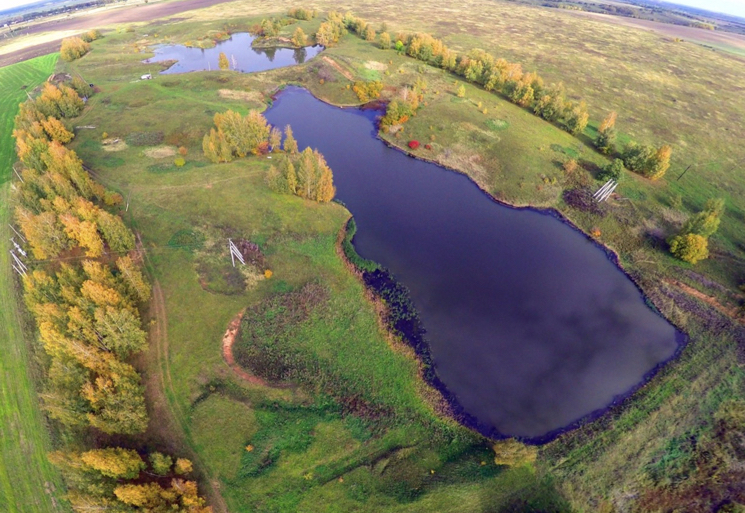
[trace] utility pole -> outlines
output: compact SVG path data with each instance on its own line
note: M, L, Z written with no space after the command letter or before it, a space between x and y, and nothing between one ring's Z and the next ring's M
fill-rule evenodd
M692 166L694 164L690 164L679 176L676 181L679 181L686 173Z
M241 264L246 265L244 258L237 246L233 243L231 239L228 239L229 245L230 255L231 253L231 259L233 267L236 266L235 262L236 258Z

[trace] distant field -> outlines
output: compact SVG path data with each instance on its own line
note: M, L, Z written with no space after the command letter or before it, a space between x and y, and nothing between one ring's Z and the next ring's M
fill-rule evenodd
M745 36L731 33L670 24L646 20L577 11L568 11L575 15L591 17L595 19L618 25L651 30L660 34L718 47L726 51L731 48L735 53L745 51Z
M11 513L46 513L68 510L60 500L64 491L58 474L45 457L50 448L49 434L40 410L38 397L30 369L30 353L19 310L23 304L14 290L14 273L10 265L8 251L11 234L8 224L10 217L9 201L10 193L11 165L15 161L14 144L11 133L17 105L26 98L23 86L30 90L45 80L54 70L58 54L50 55L0 69L0 81L3 85L0 95L0 348L0 463L0 511Z

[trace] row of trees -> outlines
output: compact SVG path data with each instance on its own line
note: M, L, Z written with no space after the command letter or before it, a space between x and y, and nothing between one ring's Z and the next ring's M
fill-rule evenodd
M215 163L229 162L238 157L244 157L249 154L259 155L267 153L272 148L278 149L281 142L281 133L278 129L270 127L267 121L259 111L253 110L244 116L231 110L221 113L217 113L214 117L215 126L203 139L203 149L205 156Z
M69 62L80 58L89 52L91 47L90 44L78 36L75 36L63 39L60 48L60 57L65 61Z
M307 148L300 153L289 151L278 160L277 166L272 165L269 169L266 178L267 184L273 191L283 194L292 194L307 199L320 202L328 202L332 200L335 194L332 171L326 162L324 157L319 151Z
M399 52L464 77L467 81L481 86L486 90L501 94L517 105L530 109L538 116L557 125L573 135L580 135L588 125L589 117L586 102L568 100L563 83L546 85L537 73L524 71L520 63L513 63L503 59L499 59L480 49L474 49L463 56L451 50L440 40L427 33L406 34L401 32L393 38L387 31L381 31L378 45L383 49L393 48ZM661 178L669 166L671 148L665 145L658 148L631 143L618 155L627 168L651 179ZM365 21L348 13L342 16L337 13L329 13L329 22L369 40L370 32L376 33ZM616 153L614 143L616 114L612 113L600 126L596 145L601 152L611 155ZM395 119L404 120L411 114L397 101L389 104L392 113L385 116L391 121Z
M128 449L113 447L80 452L74 451L57 451L49 455L50 459L60 470L71 489L69 499L77 511L103 511L126 512L143 511L155 513L164 512L209 513L213 510L205 505L205 500L199 496L196 482L185 480L184 476L193 472L193 465L189 460L181 458L175 460L169 456L156 452L149 453L146 462L138 452Z
M655 180L661 178L669 168L672 151L671 146L665 145L658 148L648 145L640 145L633 141L627 144L621 151L617 151L615 125L617 118L617 112L610 112L598 127L598 134L595 141L595 145L601 153L617 157L621 159L626 168L648 178Z
M342 15L334 11L328 12L327 19L319 27L315 35L316 42L321 45L328 47L335 45L344 34L348 33Z
M148 418L140 375L127 360L148 345L138 308L150 298L150 288L134 253L135 237L118 216L103 207L120 203L121 196L107 190L92 179L75 153L63 145L74 137L58 116L74 117L83 104L74 87L46 85L40 96L21 105L15 120L14 138L21 168L14 197L16 220L37 262L30 262L27 274L23 278L24 300L38 327L39 339L48 356L47 379L40 399L49 416L60 424L65 434L59 438L77 446L100 437L89 435L91 428L112 435L133 435L146 431ZM191 463L184 460L156 478L138 471L146 467L131 463L140 457L136 452L111 447L79 453L64 451L50 455L50 460L60 467L70 490L69 498L74 509L125 511L141 508L150 511L208 512L193 483L175 475L191 472ZM155 457L163 471L166 456ZM135 481L125 485L123 478Z
M724 209L724 199L712 199L707 201L702 211L690 217L683 226L680 232L668 240L670 250L673 255L681 260L694 264L701 260L708 258L709 254L708 245L708 239L718 230Z
M317 16L317 10L313 9L299 8L298 7L289 9L287 15L298 20L302 20L307 21L312 19Z

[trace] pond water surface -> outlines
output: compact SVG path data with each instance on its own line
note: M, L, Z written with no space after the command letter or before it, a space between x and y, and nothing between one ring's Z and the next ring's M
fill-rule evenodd
M206 49L188 47L181 45L162 45L154 48L155 56L143 62L147 63L174 60L179 62L160 73L169 74L219 69L218 61L220 53L225 53L230 62L230 68L244 73L262 71L304 63L322 51L323 47L319 45L297 48L253 48L251 45L255 37L247 33L237 33L232 35L230 39L219 43L214 48Z
M438 375L463 408L489 431L538 441L584 417L598 412L637 386L657 366L674 355L683 335L646 305L639 290L596 244L552 215L528 209L514 209L494 202L465 176L407 156L377 140L374 120L378 112L336 108L319 101L303 89L287 88L265 114L271 124L282 127L290 123L301 147L310 146L321 150L333 170L337 194L354 216L359 229L353 242L360 255L386 266L408 290L424 324Z

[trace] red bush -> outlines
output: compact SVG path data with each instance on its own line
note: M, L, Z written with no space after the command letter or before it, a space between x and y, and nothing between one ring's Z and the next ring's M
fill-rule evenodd
M425 149L430 150L432 149L432 146L430 144L426 144L425 147Z
M417 149L418 148L420 144L419 142L415 140L411 140L408 144L409 148L413 149Z

